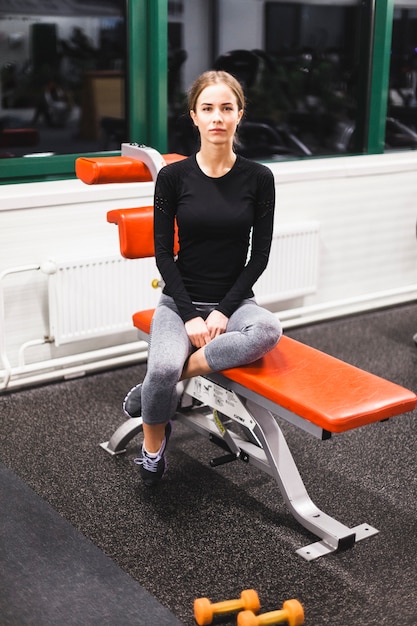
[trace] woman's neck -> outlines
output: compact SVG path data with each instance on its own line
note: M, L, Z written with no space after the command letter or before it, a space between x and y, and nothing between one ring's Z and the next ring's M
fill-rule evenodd
M202 148L196 155L197 162L201 170L209 177L216 178L223 176L231 170L236 160L236 154L231 150L209 150Z

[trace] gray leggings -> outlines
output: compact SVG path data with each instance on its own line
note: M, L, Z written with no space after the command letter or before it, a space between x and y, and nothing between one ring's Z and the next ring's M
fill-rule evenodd
M142 417L145 424L160 424L168 422L174 415L178 402L176 388L186 361L195 348L192 346L173 298L163 293L153 316L146 374L141 390L142 402ZM254 299L246 299L228 320L226 332L218 336L204 347L205 358L212 371L219 371L253 362L271 350L278 342L282 333L281 324L275 315L258 305ZM209 306L200 314L204 319L214 306Z

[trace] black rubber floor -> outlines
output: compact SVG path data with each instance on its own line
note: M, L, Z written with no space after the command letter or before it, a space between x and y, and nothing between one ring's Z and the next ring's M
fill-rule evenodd
M239 461L214 469L209 466L209 459L220 454L218 448L177 421L168 447L168 471L158 489L150 492L141 485L133 459L137 456L141 438L131 442L125 455L114 459L98 446L125 420L120 406L126 391L144 377L144 364L0 396L0 460L4 468L1 473L0 626L53 626L104 624L193 625L193 599L204 595L215 601L237 597L243 588L256 588L265 612L279 608L285 599L295 597L304 603L307 626L417 626L417 433L416 412L333 437L330 441L321 442L287 424L281 425L310 495L318 507L350 527L366 523L380 530L379 534L355 545L353 549L306 562L295 551L315 540L289 514L273 478ZM417 391L417 349L412 338L417 330L417 305L409 305L345 318L289 331L288 335L360 367ZM234 618L220 622L232 626Z
M165 626L181 626L181 622L116 564L27 486L9 470L0 465L1 538L0 551L0 622L2 626L15 626L32 625L37 626L80 625L119 625L130 624L140 626L158 625Z

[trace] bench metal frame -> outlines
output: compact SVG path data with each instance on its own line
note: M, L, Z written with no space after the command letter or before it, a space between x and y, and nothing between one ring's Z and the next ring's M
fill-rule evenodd
M226 454L210 461L211 466L215 467L234 460L240 460L264 471L274 478L288 508L297 521L321 540L296 550L297 554L309 561L333 552L350 548L357 542L380 532L368 524L361 524L353 528L349 528L320 510L312 501L303 482L284 435L275 418L280 417L302 428L320 439L328 439L330 434L267 399L220 374L216 373L205 377L199 376L187 381L175 416L193 430L205 436L225 450ZM142 431L142 417L128 419L115 431L110 440L99 445L112 455L123 454L130 440Z

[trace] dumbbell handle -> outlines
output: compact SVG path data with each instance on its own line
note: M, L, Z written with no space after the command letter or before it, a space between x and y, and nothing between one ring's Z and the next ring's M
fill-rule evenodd
M236 599L219 602L212 605L214 611L218 614L230 613L239 611L242 607L242 598Z
M269 626L277 624L288 621L288 615L287 611L280 609L282 610L277 610L266 613L258 617L258 622L259 626Z
M302 605L295 600L291 600L284 603L284 609L277 610L262 614L256 615L251 611L244 611L238 614L237 621L237 626L271 626L282 623L285 623L289 626L301 626L304 622L304 614ZM286 603L289 608L285 608ZM290 609L290 603L293 605Z

